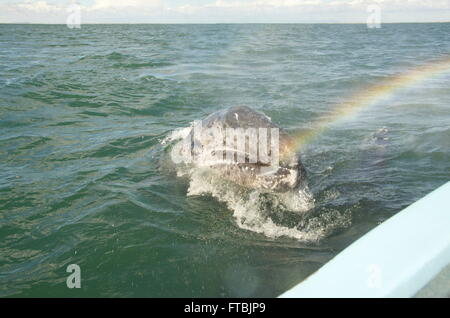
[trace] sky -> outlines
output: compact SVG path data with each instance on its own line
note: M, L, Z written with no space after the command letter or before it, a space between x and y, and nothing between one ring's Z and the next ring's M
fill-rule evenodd
M372 10L379 10L380 23L407 22L450 22L450 0L189 0L42 0L0 0L0 23L66 23L69 16L74 14L73 7L74 3L78 5L81 24L86 23L366 23L369 16L377 13Z

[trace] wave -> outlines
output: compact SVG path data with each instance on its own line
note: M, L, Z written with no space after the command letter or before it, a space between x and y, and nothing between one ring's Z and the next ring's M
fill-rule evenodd
M118 61L126 59L129 56L124 54L117 52L114 51L110 53L105 55L99 55L95 54L91 55L86 55L79 58L79 61L87 60L91 60L104 59Z

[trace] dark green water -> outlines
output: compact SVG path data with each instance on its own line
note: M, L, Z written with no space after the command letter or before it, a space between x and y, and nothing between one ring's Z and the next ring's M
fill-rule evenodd
M79 30L60 25L0 25L0 296L29 296L184 297L276 296L302 280L364 233L446 181L450 178L450 78L449 71L404 89L353 117L333 125L301 151L316 204L311 213L318 221L310 226L312 231L326 229L318 241L304 241L287 237L273 238L238 227L232 213L225 204L210 196L187 196L188 181L177 177L167 163L167 148L160 142L173 131L222 108L240 104L248 105L269 115L275 123L292 132L308 129L316 118L332 110L335 104L368 85L381 82L388 77L450 54L450 24L398 24L370 30L363 25L84 25ZM81 267L81 289L68 289L66 267L74 263ZM280 217L287 227L297 225Z

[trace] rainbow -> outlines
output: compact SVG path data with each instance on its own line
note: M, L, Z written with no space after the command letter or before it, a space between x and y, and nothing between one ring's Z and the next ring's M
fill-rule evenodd
M442 59L436 60L420 66L406 72L389 77L381 83L370 86L351 96L345 101L336 105L332 112L320 117L312 123L312 128L307 131L296 134L293 139L293 143L289 146L290 150L297 151L307 144L308 144L321 134L335 122L347 118L356 114L362 110L375 105L385 99L390 97L402 89L416 84L437 75L450 71L450 56Z

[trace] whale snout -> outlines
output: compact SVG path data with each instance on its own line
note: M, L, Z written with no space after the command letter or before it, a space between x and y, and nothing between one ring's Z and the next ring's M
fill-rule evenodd
M298 187L305 182L306 174L302 165L298 162L284 166L272 167L267 167L261 168L261 172L260 176L262 180L261 184L263 188L268 189L272 191L279 192L284 192Z

